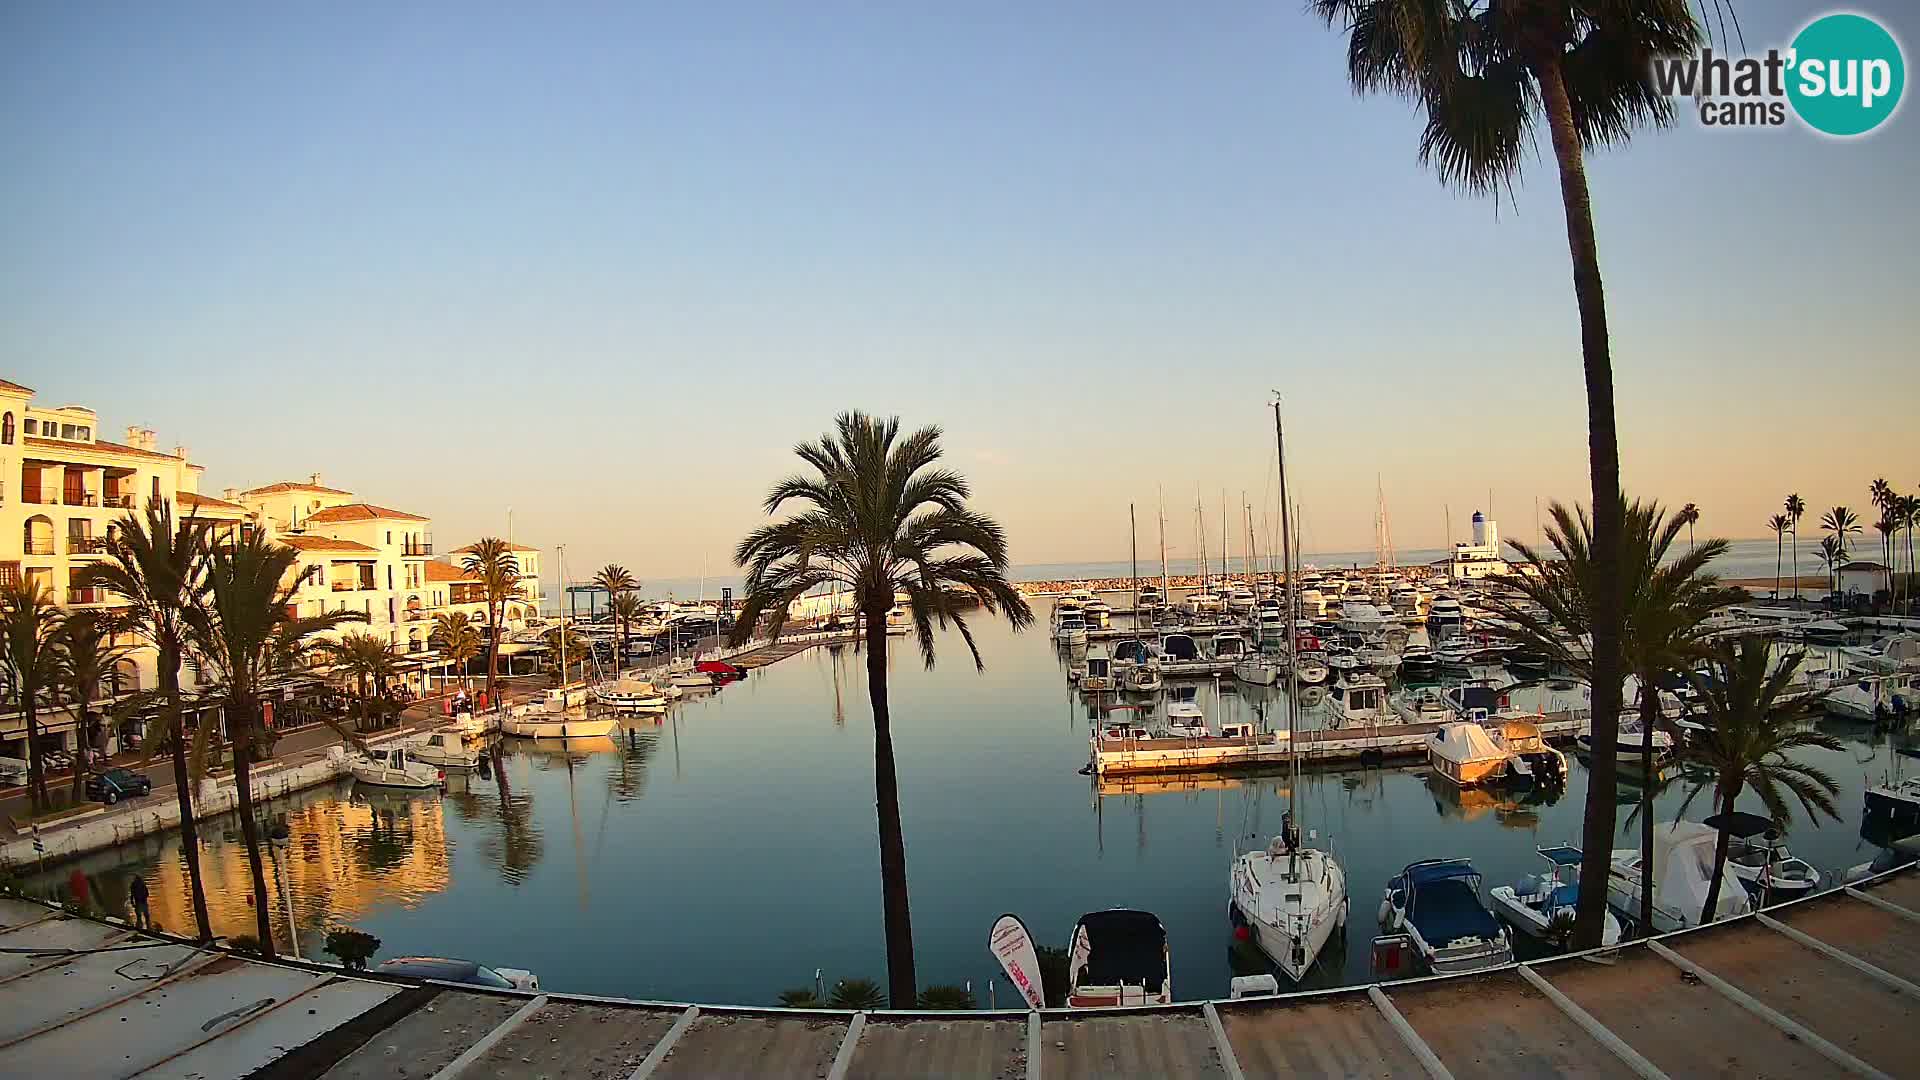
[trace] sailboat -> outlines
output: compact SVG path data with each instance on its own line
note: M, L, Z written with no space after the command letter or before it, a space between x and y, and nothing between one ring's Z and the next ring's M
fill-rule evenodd
M1133 621L1134 635L1129 652L1132 661L1119 672L1119 682L1123 689L1136 693L1153 693L1161 688L1162 683L1157 652L1147 647L1141 636L1141 625L1146 616L1147 607L1138 577L1137 534L1134 507L1130 504L1129 509L1133 599Z
M1349 910L1344 870L1330 852L1303 846L1298 817L1299 757L1294 737L1298 712L1299 681L1289 668L1287 704L1289 762L1288 809L1283 817L1281 832L1262 850L1236 855L1230 874L1230 919L1245 927L1252 942L1297 984L1310 970L1336 930L1344 930ZM1282 519L1288 640L1297 640L1297 604L1294 595L1300 575L1294 561L1280 405L1276 397L1274 412Z

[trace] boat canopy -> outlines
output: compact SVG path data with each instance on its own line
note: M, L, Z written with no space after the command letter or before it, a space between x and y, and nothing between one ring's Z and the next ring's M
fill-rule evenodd
M1408 918L1426 941L1438 948L1462 939L1492 940L1500 934L1500 924L1481 902L1479 895L1480 876L1467 860L1435 860L1415 864L1406 870L1412 894L1408 899Z
M1116 644L1113 651L1113 657L1117 660L1143 663L1148 659L1145 643L1137 640L1126 640Z
M1074 986L1143 986L1150 994L1159 992L1167 976L1167 934L1160 920L1150 912L1128 909L1113 909L1083 915L1074 929L1072 955L1077 967L1071 980Z
M1485 730L1477 724L1464 722L1445 724L1432 737L1438 744L1436 751L1453 762L1480 761L1505 757L1506 753L1494 743ZM1537 738L1537 729L1533 733Z
M1580 848L1564 845L1537 849L1539 854L1557 866L1575 866L1583 863L1583 854Z
M1190 636L1182 634L1172 634L1163 639L1162 652L1172 660L1192 660L1198 657L1197 645Z

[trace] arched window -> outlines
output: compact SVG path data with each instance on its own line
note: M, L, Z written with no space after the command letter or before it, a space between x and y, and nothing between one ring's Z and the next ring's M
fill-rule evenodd
M0 443L11 445L15 440L15 421L14 414L8 410L0 420Z

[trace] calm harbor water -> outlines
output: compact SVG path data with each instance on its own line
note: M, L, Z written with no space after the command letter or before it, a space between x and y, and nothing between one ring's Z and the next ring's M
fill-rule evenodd
M349 784L306 792L273 807L289 816L294 839L284 859L303 951L318 952L326 926L353 925L383 939L381 958L425 952L533 969L549 989L661 999L771 1003L780 990L824 978L884 977L872 779L872 736L863 657L850 648L809 650L709 696L681 702L664 721L574 752L509 742L497 776L457 778L447 796L368 795ZM1178 997L1224 997L1231 975L1259 969L1257 958L1233 947L1226 911L1228 865L1237 848L1265 844L1289 799L1285 778L1162 780L1097 785L1077 771L1087 760L1088 706L1065 684L1065 660L1038 629L1021 636L985 621L976 628L987 669L976 674L957 635L943 637L940 666L930 671L896 638L891 683L919 976L923 984L973 982L983 1006L997 969L985 946L989 925L1005 911L1022 915L1042 943L1061 945L1081 912L1118 905L1154 910L1169 928ZM1408 861L1431 856L1470 856L1492 886L1540 868L1534 846L1578 840L1586 774L1577 764L1567 793L1539 804L1493 793L1461 793L1414 767L1309 773L1297 793L1304 826L1330 838L1348 873L1354 910L1344 949L1330 949L1315 982L1364 982L1380 889ZM1867 860L1878 850L1860 836L1861 790L1901 759L1864 727L1822 721L1848 748L1815 756L1841 785L1839 822L1796 821L1788 842L1824 872ZM132 874L149 880L155 916L167 927L191 926L178 839L169 836L51 870L39 884L63 889L77 866L103 904L121 907ZM207 881L220 933L254 929L236 823L226 818L207 829ZM1257 712L1283 723L1283 697L1205 684L1197 696L1211 723ZM284 900L273 884L276 936L286 939ZM1671 819L1683 795L1663 798L1660 819ZM1623 809L1621 847L1635 843ZM1638 788L1621 785L1622 803L1636 801Z

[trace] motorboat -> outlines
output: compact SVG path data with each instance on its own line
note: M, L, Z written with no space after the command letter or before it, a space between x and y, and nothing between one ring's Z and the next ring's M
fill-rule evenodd
M1228 591L1224 601L1226 609L1229 613L1242 616L1250 615L1259 599L1252 588L1244 584L1235 584Z
M1399 656L1398 672L1400 679L1409 682L1431 682L1437 680L1440 674L1440 665L1431 648L1423 645L1408 645Z
M617 721L611 717L591 718L585 712L586 691L578 688L550 689L544 699L512 708L501 720L501 730L504 734L525 738L543 739L550 738L568 739L606 737L616 729Z
M888 609L885 616L885 634L892 636L900 636L908 634L913 628L912 618L907 608L901 604L897 603Z
M1364 671L1366 667L1365 663L1355 651L1343 645L1334 644L1324 650L1324 661L1335 679L1343 679L1352 674Z
M1617 757L1621 762L1643 765L1650 759L1656 763L1671 756L1674 750L1674 740L1671 734L1662 730L1646 731L1637 717L1623 712L1619 722ZM1592 741L1591 731L1586 731L1576 736L1576 745L1583 752L1591 753Z
M1108 691L1116 689L1118 684L1113 671L1113 660L1105 647L1096 645L1090 648L1087 655L1085 672L1080 676L1079 685L1082 691Z
M1380 635L1385 631L1388 621L1387 615L1366 598L1343 598L1341 614L1338 623L1341 629L1370 637Z
M1282 663L1277 658L1255 653L1246 653L1234 664L1233 673L1236 680L1250 685L1265 686L1275 686L1281 679L1285 669Z
M650 680L627 675L615 681L596 686L592 692L596 700L619 711L643 712L664 710L669 703L665 693Z
M346 761L348 771L358 785L389 788L421 790L440 787L445 781L444 769L409 759L406 747L397 746L348 754Z
M672 686L683 688L706 688L716 685L716 678L711 672L699 670L696 666L676 671L670 671L669 682Z
M1529 679L1545 678L1550 665L1550 658L1547 651L1529 646L1518 646L1506 654L1505 661L1506 668Z
M1699 822L1681 821L1656 825L1653 850L1653 933L1667 933L1699 924L1712 876L1718 832ZM1614 849L1609 874L1609 904L1619 911L1631 914L1639 912L1642 871L1639 849ZM1750 898L1731 871L1723 869L1716 907L1716 920L1744 914L1750 909Z
M1405 935L1421 968L1429 974L1458 974L1503 966L1512 962L1513 954L1509 933L1480 899L1481 877L1468 859L1429 859L1410 864L1387 885L1380 909L1380 922L1390 935Z
M1508 769L1509 754L1499 746L1480 724L1460 721L1444 724L1427 737L1428 763L1435 774L1459 787L1475 787L1504 780Z
M1395 674L1400 667L1400 654L1376 642L1366 644L1357 650L1356 654L1362 666L1367 670L1384 679Z
M1056 606L1053 612L1053 635L1058 642L1068 645L1086 643L1088 636L1088 629L1083 610L1077 603L1062 602Z
M1236 660L1246 655L1251 651L1244 637L1236 631L1224 631L1213 635L1211 641L1212 657L1217 660Z
M1524 718L1508 717L1484 725L1495 745L1509 756L1506 778L1510 783L1544 790L1562 788L1568 783L1569 771L1564 754L1547 743L1537 723Z
M1211 736L1203 712L1197 704L1191 701L1170 702L1166 708L1166 721L1168 729L1172 736L1178 738L1205 738Z
M1899 780L1889 777L1886 783L1867 788L1864 793L1864 816L1871 821L1884 821L1899 827L1920 825L1920 777L1911 777Z
M1339 863L1327 852L1301 845L1297 827L1289 814L1283 820L1281 835L1273 838L1264 850L1248 852L1237 857L1230 873L1230 917L1235 926L1245 926L1253 943L1296 983L1302 981L1336 931L1344 931L1349 911L1345 874Z
M1581 848L1563 845L1537 848L1537 853L1547 861L1549 869L1544 875L1526 875L1513 885L1496 886L1488 892L1492 909L1508 925L1536 939L1547 939L1558 936L1563 929L1570 929L1575 918L1579 894L1579 869L1583 861ZM1621 939L1621 928L1618 920L1610 910L1604 912L1602 946L1613 946Z
M1916 695L1914 675L1906 672L1885 674L1865 674L1831 690L1822 700L1823 709L1829 715L1862 722L1903 718L1911 713L1916 705L1920 705L1920 695Z
M1106 628L1111 624L1112 607L1105 601L1096 596L1087 600L1082 606L1083 615L1089 628Z
M468 749L460 731L442 731L430 732L423 741L407 746L407 755L410 759L442 770L451 769L477 769L480 754Z
M1166 931L1159 919L1149 912L1126 909L1112 909L1082 915L1070 935L1066 1005L1070 1008L1090 1008L1165 1005L1172 1004L1170 953Z
M1360 727L1373 726L1394 720L1387 702L1385 681L1376 676L1362 671L1345 675L1330 688L1326 706L1330 712L1333 727Z
M1098 738L1100 743L1115 746L1151 739L1153 735L1150 729L1140 720L1137 709L1131 706L1109 710L1101 725Z
M1263 644L1284 643L1286 636L1286 619L1280 601L1270 598L1259 600L1253 613L1253 620L1257 639Z
M1727 867L1756 900L1769 904L1798 898L1810 893L1820 885L1822 878L1818 870L1805 860L1791 855L1784 844L1769 844L1764 837L1747 837L1729 836Z
M1224 609L1224 602L1220 596L1203 588L1183 598L1183 605L1190 614L1201 617L1214 616L1222 613Z
M1393 698L1395 710L1403 721L1410 724L1439 724L1451 722L1455 719L1454 712L1437 687L1428 686L1404 690Z

